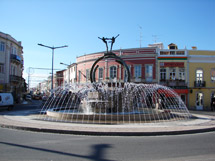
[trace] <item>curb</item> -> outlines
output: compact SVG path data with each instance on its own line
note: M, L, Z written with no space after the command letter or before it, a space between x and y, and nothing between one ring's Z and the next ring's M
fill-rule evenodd
M12 120L8 119L4 119L4 115L11 114L10 112L5 112L0 118L0 127L3 128L14 129L27 131L38 132L49 133L60 134L81 135L102 136L152 136L173 135L194 134L198 133L213 132L215 131L215 117L213 116L209 116L197 114L192 114L192 119L198 119L196 118L205 119L209 119L212 121L212 125L210 122L209 124L202 122L207 126L205 127L203 126L199 127L195 125L197 128L188 127L191 125L186 126L189 128L181 129L170 129L162 130L158 129L154 131L153 130L147 131L139 131L131 130L129 131L125 130L121 131L113 130L109 131L104 130L104 131L100 130L96 131L93 128L92 130L88 128L88 130L76 128L71 129L69 128L66 129L62 128L56 128L52 126L41 126L38 123L36 124L40 126L35 126L29 122L25 122L26 118L24 118L25 125L21 122L23 121L19 118ZM28 111L28 115L31 115L33 110L32 111ZM25 112L24 115L21 116L22 118L26 116ZM21 121L20 124L17 122ZM21 111L22 113L23 114L23 111Z
M153 136L172 135L176 135L193 134L200 133L213 132L215 131L215 127L208 128L202 129L197 129L178 131L169 131L151 132L103 132L87 131L83 131L65 130L40 128L28 127L9 125L0 125L0 127L5 128L21 130L35 132L51 133L58 134L65 134L78 135L82 135L101 136Z

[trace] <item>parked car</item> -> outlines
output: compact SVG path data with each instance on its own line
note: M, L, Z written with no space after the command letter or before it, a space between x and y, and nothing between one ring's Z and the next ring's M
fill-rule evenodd
M14 99L11 93L0 93L0 108L5 107L7 107L8 110L12 110L14 106Z
M32 97L36 100L42 99L41 98L41 96L39 95L35 95Z
M44 95L43 97L42 95L42 101L47 101L48 97Z
M32 99L31 95L26 95L25 99L28 101L32 101Z

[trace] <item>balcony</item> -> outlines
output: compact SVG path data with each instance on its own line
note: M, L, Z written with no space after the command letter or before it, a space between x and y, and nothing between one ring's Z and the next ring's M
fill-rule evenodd
M160 55L169 55L167 56L171 55L182 56L186 56L186 54L184 50L164 50L160 52Z
M22 63L21 57L17 55L13 54L11 54L10 59L16 62L21 63Z
M17 83L22 81L22 77L21 76L11 75L10 76L10 82L14 82Z
M160 80L160 84L166 86L174 88L187 88L187 82L186 84L185 80Z
M204 81L194 81L194 87L199 87L197 88L206 87L206 82Z

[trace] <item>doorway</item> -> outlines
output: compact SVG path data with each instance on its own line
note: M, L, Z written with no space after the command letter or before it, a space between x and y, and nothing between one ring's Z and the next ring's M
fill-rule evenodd
M184 103L186 106L186 95L184 94L179 95L181 96L181 99Z
M196 110L203 110L203 93L202 92L198 92L196 95Z

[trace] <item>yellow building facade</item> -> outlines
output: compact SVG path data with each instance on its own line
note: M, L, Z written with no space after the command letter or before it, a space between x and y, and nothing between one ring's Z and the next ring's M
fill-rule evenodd
M189 87L189 94L188 106L190 109L203 110L211 110L212 101L215 96L215 51L189 50L188 53L188 71L189 79L188 77Z

